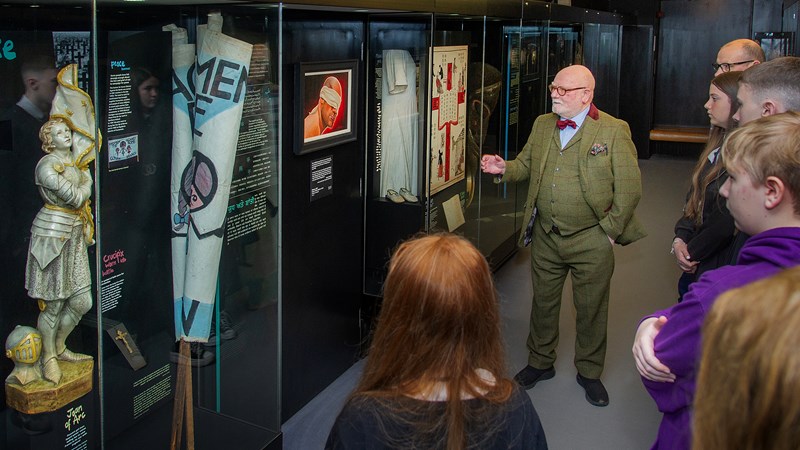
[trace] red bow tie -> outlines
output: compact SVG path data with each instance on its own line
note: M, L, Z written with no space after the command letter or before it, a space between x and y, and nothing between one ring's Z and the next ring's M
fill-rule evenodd
M574 129L578 125L574 121L569 119L563 120L559 119L558 121L557 119L557 127L561 130L563 130L568 126Z

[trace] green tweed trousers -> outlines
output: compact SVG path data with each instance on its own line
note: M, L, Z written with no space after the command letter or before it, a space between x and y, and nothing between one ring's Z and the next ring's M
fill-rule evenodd
M598 225L567 236L560 236L551 231L545 231L538 222L534 227L531 248L531 260L533 299L530 320L530 332L527 344L529 352L529 364L533 367L542 369L552 366L555 360L559 334L559 319L563 288L567 275L571 273L576 322L576 333L574 362L579 374L588 378L599 378L603 370L607 340L607 323L610 283L614 268L613 248L602 228Z

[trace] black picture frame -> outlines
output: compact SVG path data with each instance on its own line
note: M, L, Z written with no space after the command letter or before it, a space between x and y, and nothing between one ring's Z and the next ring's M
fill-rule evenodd
M778 57L789 56L793 54L794 32L757 32L753 34L753 40L757 41L764 52L767 61Z
M354 111L357 106L358 66L359 60L349 60L297 63L295 73L295 114L294 123L295 137L294 154L301 155L349 142L356 139L357 127ZM336 83L327 80L331 77L335 78L341 90L340 102L331 121L332 126L324 126L324 116L320 117L316 125L312 115L320 114L316 107L327 108L328 114L330 106L322 96L336 94ZM309 119L309 131L312 135L306 136L306 119ZM324 94L323 85L328 88Z
M540 78L540 62L541 58L540 45L540 41L541 37L539 33L533 33L529 34L523 34L520 49L520 70L523 81L528 81Z

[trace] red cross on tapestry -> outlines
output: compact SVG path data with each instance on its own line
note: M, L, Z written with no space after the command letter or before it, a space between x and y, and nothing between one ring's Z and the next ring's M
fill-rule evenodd
M431 80L432 80L430 152L429 156L430 190L431 195L464 179L466 109L465 96L467 81L467 46L434 47Z

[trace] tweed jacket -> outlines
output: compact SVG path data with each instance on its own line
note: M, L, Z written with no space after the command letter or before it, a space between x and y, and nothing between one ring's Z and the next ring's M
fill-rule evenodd
M592 105L582 126L566 146L563 151L579 151L579 178L584 197L596 216L599 224L607 235L623 246L646 236L646 232L634 215L634 211L641 197L641 178L637 160L637 154L627 123L603 112ZM540 116L536 119L526 144L515 159L507 162L505 173L497 182L530 180L524 215L525 221L530 218L537 199L547 156L551 148L561 149L559 133L556 127L557 114L549 113ZM524 234L525 226L523 226L520 241Z

